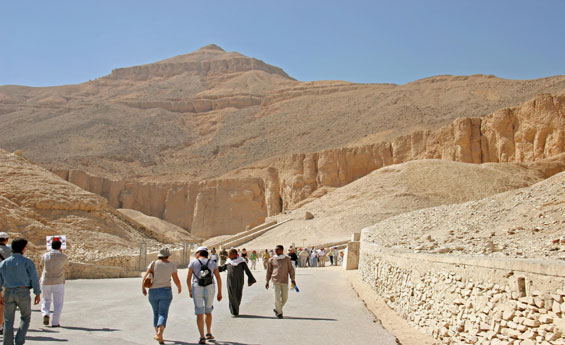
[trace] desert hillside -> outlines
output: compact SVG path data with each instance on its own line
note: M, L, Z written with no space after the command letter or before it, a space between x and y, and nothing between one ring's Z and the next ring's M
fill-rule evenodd
M152 237L149 231L107 205L107 200L63 180L45 169L31 163L16 154L10 154L0 149L0 231L8 232L12 238L23 236L31 242L33 247L32 256L41 255L45 250L45 235L66 235L68 240L68 248L66 252L73 262L87 263L110 257L139 253L139 242L146 242L149 248L154 250L160 247L161 243Z
M565 153L565 76L558 76L534 80L506 80L490 76L435 76L403 85L381 84L357 84L339 81L300 82L293 79L281 69L256 59L210 45L193 52L151 64L116 69L111 74L83 84L40 88L0 86L0 145L11 150L22 150L25 156L85 190L105 197L110 207L139 211L147 216L159 218L189 231L193 237L202 238L234 234L262 223L269 217L299 208L316 199L386 166L422 159L438 159L469 163L537 162Z
M213 177L274 157L376 143L415 131L436 129L460 117L478 117L531 99L540 93L561 94L565 92L565 77L559 76L534 80L507 80L485 75L431 77L403 85L383 84L357 84L341 81L300 82L293 79L279 68L235 52L226 52L216 45L209 45L191 53L147 65L116 69L109 75L83 84L35 88L20 86L0 86L0 146L10 150L23 150L26 157L52 169L80 169L99 176L116 179L177 182L195 181Z
M558 167L565 170L565 156L550 161L533 164L499 163L475 164L438 160L420 160L384 167L343 187L337 189L289 213L271 218L280 222L287 219L293 219L244 245L250 248L265 248L277 243L289 244L290 238L298 245L319 245L349 240L352 234L393 216L416 210L426 209L433 206L457 204L528 186L543 180L548 172ZM394 239L397 235L395 226L385 227L389 230L387 236ZM314 219L309 220L305 219L306 212L313 213Z
M402 214L385 220L369 228L366 234L368 240L383 246L409 251L439 253L464 254L527 258L552 258L565 259L565 234L563 230L565 223L565 173L561 173L531 186L499 194L477 201L472 201L457 205L445 205Z
M262 223L268 217L302 206L338 187L344 186L382 167L420 159L439 159L471 163L504 162L536 162L557 156L565 151L565 96L540 95L516 107L501 109L484 117L472 118L459 118L441 128L431 131L416 131L408 135L397 137L391 141L310 153L294 154L262 161L228 173L218 178L200 181L167 183L151 181L148 177L142 181L127 181L94 176L81 170L55 170L59 176L85 189L106 197L114 208L134 209L151 216L157 217L189 230L197 237L208 238L215 236L233 234ZM562 168L556 166L547 176L560 172Z

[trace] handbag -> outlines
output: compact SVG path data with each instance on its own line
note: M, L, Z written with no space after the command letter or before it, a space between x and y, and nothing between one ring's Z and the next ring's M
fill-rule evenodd
M143 282L144 289L145 288L151 288L153 284L154 272L155 262L154 260L151 264L150 269L150 273L148 274Z

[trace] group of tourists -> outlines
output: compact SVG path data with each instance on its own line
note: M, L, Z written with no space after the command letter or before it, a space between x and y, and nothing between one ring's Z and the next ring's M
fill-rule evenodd
M257 254L254 250L249 256L245 250L240 251L232 249L226 252L223 248L217 256L215 248L210 252L207 247L199 247L196 251L195 255L188 268L187 285L190 297L193 301L195 310L197 327L200 335L199 344L204 344L215 339L212 333L212 315L214 298L222 301L222 280L219 272L227 271L227 286L229 302L229 309L233 317L239 316L243 290L245 284L244 275L247 275L247 285L251 286L257 282L247 264L250 258L252 262L257 260ZM155 340L164 345L164 331L167 323L168 313L173 297L171 285L171 280L175 283L178 293L182 293L182 287L177 272L177 266L169 261L170 253L169 248L162 248L158 255L158 259L150 264L142 279L142 293L148 297L153 310L153 324L155 331ZM283 308L288 299L289 277L293 287L296 287L294 266L289 256L284 255L284 247L280 244L274 251L275 255L268 259L266 267L266 283L265 288L269 289L271 280L274 287L275 303L274 314L278 319L283 319Z
M323 248L316 249L314 247L310 248L299 248L294 255L296 258L296 266L304 268L309 267L326 267L328 262L330 266L335 266L339 265L343 261L343 257L344 253L335 247L327 249Z
M43 269L40 280L34 261L24 256L28 248L28 241L23 238L17 238L12 241L11 246L8 246L8 233L0 232L0 287L3 291L0 295L0 320L2 324L0 331L3 336L3 345L24 345L31 318L31 301L30 290L34 291L34 305L41 303L41 311L43 318L43 324L47 326L51 321L51 327L61 327L60 320L64 300L65 268L68 263L68 258L61 250L62 242L54 239L51 244L51 250L42 256L40 263ZM16 335L14 338L14 326L16 307L20 312L20 324ZM50 321L51 304L53 304L53 317Z
M31 290L35 296L33 301L36 305L40 303L44 326L61 327L60 321L64 298L65 278L65 269L68 263L68 257L61 251L62 243L56 239L51 242L51 249L41 257L40 265L43 271L39 279L35 263L24 255L28 248L28 241L23 238L17 238L8 246L8 234L1 232L0 237L0 287L3 291L0 295L0 334L4 334L3 345L23 345L31 320ZM219 272L227 272L227 287L230 312L234 318L239 316L246 274L249 287L257 282L252 273L260 256L255 250L248 253L246 249L221 249L218 254L214 248L210 251L205 247L199 247L188 268L187 285L195 310L197 327L200 335L199 345L215 339L212 333L212 315L214 298L222 301L222 280ZM283 308L288 300L289 282L296 290L295 267L324 267L329 259L330 265L337 265L343 254L334 247L328 250L311 248L291 248L286 256L282 244L271 250L265 250L261 256L266 273L266 290L273 284L275 299L273 312L276 318L283 318ZM142 294L147 296L153 312L154 339L163 344L169 309L173 298L171 281L175 284L178 294L182 294L182 285L177 272L177 265L169 260L171 254L169 248L162 248L158 254L158 259L150 264L143 276L142 283ZM21 322L14 338L14 325L16 309L19 309ZM51 307L53 303L53 314L51 319Z

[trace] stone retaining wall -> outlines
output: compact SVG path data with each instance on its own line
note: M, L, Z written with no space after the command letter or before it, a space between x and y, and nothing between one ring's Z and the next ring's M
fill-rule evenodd
M105 258L94 262L85 263L71 262L66 272L67 279L93 279L112 278L139 277L145 270L145 269L152 261L157 260L158 252L147 253L146 259L140 262L140 254L118 256ZM186 251L178 249L170 249L171 255L168 259L180 268L186 268L192 257L193 251L187 248ZM142 270L139 269L142 265Z
M565 344L565 262L546 260L497 259L480 257L419 254L386 249L361 239L359 271L361 278L381 295L389 306L415 327L431 335L443 344L495 344L518 345L541 344L546 345Z

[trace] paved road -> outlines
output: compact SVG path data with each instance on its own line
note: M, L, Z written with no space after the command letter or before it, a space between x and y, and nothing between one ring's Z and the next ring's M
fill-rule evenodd
M305 344L376 344L391 345L396 344L394 337L374 322L373 315L369 313L350 286L344 271L339 268L298 269L297 280L301 292L289 292L289 301L285 309L285 320L276 319L272 311L274 299L272 287L268 292L264 287L264 271L254 271L258 284L245 289L240 318L231 318L228 310L227 295L224 288L224 300L215 303L213 334L217 337L216 345L271 345L300 343ZM158 344L153 340L152 313L148 300L140 293L140 279L79 280L67 282L65 307L61 322L63 328L48 328L41 325L41 315L37 306L33 306L32 323L26 344L58 344L95 345L106 344L127 345ZM187 272L183 269L180 273L184 293L175 296L170 311L168 324L165 334L166 344L188 345L197 343L199 337L195 323L194 308L184 284Z

